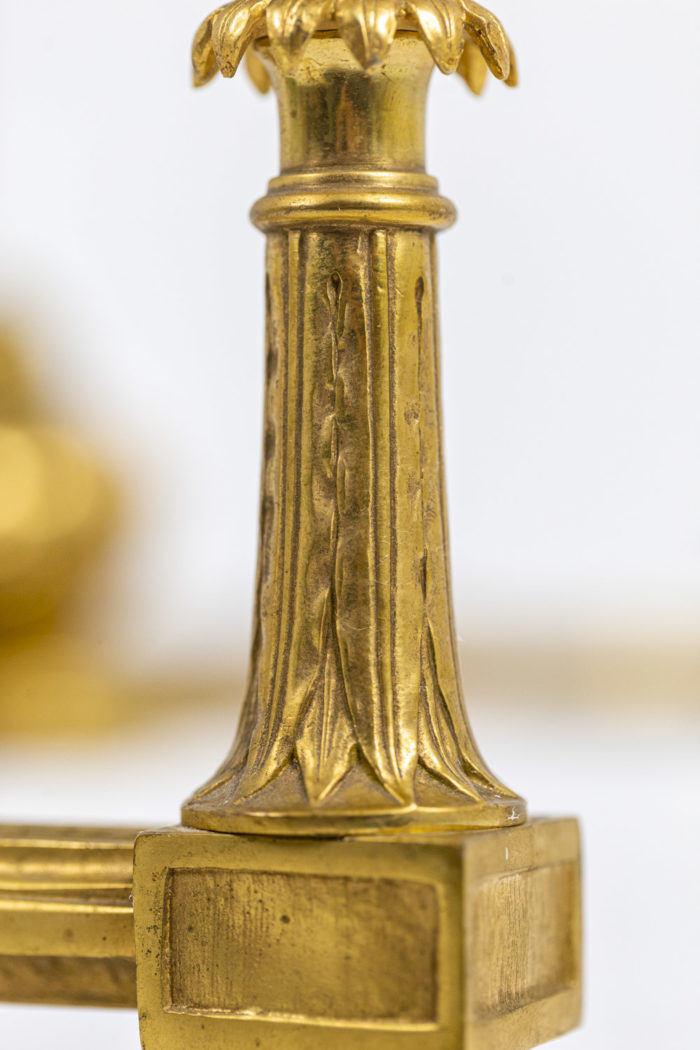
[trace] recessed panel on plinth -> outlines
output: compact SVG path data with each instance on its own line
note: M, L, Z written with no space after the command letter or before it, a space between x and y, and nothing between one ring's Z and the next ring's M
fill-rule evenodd
M339 840L290 840L173 829L141 836L136 851L135 906L142 1036L146 1050L224 1050L362 1048L369 1050L523 1050L572 1028L580 1013L580 902L578 833L575 821L536 821L521 827L480 832Z

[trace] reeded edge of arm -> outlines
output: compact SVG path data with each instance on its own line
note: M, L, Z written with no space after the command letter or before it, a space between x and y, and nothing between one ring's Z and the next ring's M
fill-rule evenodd
M0 825L0 1002L132 1008L136 1006L136 979L132 892L134 842L139 830L130 828Z

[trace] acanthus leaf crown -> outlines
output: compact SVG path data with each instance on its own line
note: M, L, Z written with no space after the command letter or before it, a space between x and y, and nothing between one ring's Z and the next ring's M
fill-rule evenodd
M517 70L513 48L500 21L489 11L471 0L235 0L216 9L203 21L195 36L192 55L195 87L204 85L220 71L224 77L233 77L245 53L249 72L256 86L264 92L270 87L267 71L250 47L258 37L266 36L278 66L285 73L292 73L300 61L309 40L319 29L336 29L362 67L368 68L381 62L386 56L397 32L402 28L418 31L439 69L446 74L458 71L474 94L480 94L484 87L488 71L511 87L517 85Z

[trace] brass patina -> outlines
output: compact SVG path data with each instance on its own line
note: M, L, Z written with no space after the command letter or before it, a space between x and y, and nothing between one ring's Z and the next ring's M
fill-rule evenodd
M245 53L256 86L275 91L279 105L281 170L251 216L267 237L265 401L258 570L250 677L235 744L218 773L183 806L182 826L140 834L135 843L133 887L137 999L144 1050L506 1050L523 1050L568 1031L579 1022L581 1003L580 850L576 820L528 820L523 800L495 779L479 753L467 720L456 657L442 460L435 233L453 222L456 213L424 168L425 97L433 68L459 73L478 94L488 69L512 86L517 80L512 46L497 18L469 0L238 0L217 9L200 27L194 45L195 84L234 74ZM51 958L52 928L45 925L36 950ZM130 958L121 955L126 998ZM84 936L83 955L89 957L97 943ZM21 938L5 949L21 957Z

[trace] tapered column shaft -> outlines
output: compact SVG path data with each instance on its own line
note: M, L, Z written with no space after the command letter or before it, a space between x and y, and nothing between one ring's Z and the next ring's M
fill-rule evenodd
M453 209L423 170L424 103L432 60L417 36L404 34L374 74L359 69L341 40L313 40L296 75L283 78L268 59L280 103L282 173L252 216L268 236L266 272L267 358L259 563L250 685L234 750L217 777L184 808L187 822L208 829L331 834L397 826L488 826L520 821L523 804L491 777L472 740L462 700L452 615L440 421L435 231L453 220Z

